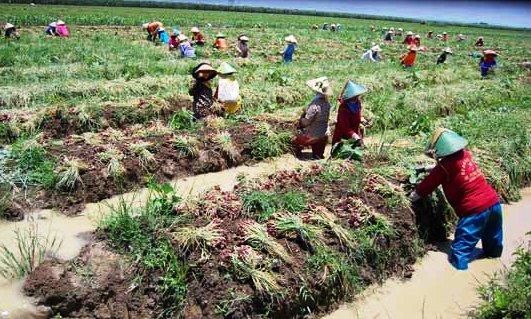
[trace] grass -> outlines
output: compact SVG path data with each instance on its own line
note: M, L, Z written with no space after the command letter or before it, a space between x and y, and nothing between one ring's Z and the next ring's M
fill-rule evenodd
M146 142L141 142L139 143L135 143L130 145L129 149L136 155L140 163L140 165L143 169L148 170L153 167L153 166L156 162L155 156L150 149L151 145L150 143Z
M222 231L219 227L219 221L214 220L202 227L188 226L182 226L173 233L173 239L178 243L180 248L183 253L188 253L195 249L200 249L201 253L202 259L208 259L208 249L213 246L219 241L223 239Z
M306 207L307 203L307 199L304 193L292 190L281 193L266 192L261 190L251 190L241 195L243 202L243 207L248 215L257 215L257 221L265 221L271 218L275 212L282 209L292 213L298 213L303 211Z
M123 176L125 174L126 170L122 162L125 157L123 153L119 150L115 148L110 148L98 154L98 156L103 162L107 163L107 172L110 176L116 180L120 180Z
M54 256L62 244L62 241L56 236L47 235L43 237L39 232L38 225L34 223L24 230L15 230L15 235L16 249L13 249L4 244L0 244L0 275L6 279L17 278L22 278L33 272L40 264L44 262L47 257Z
M303 247L306 247L307 249L314 250L316 246L321 244L322 238L322 229L314 225L309 224L304 222L301 217L290 213L286 213L282 214L278 214L275 218L275 228L279 233L284 234L295 234L298 241L302 243Z
M351 232L338 223L338 218L333 214L327 210L323 207L324 208L318 208L311 212L311 218L316 222L328 228L337 239L338 239L340 244L344 247L351 249L355 247L354 239Z
M265 123L259 124L257 129L259 134L253 142L251 146L252 148L251 156L256 159L260 160L278 156L285 154L291 147L291 134L286 132L276 132L269 124Z
M531 306L529 302L531 296L531 292L529 284L531 281L531 247L529 245L521 247L515 252L516 259L511 267L499 273L478 288L479 295L482 300L478 306L470 315L470 317L480 319L509 318L529 318L531 311Z
M195 158L199 155L199 143L197 139L193 137L181 135L176 137L173 142L174 148L178 151L180 155L184 157Z
M80 172L87 169L87 166L81 160L77 159L70 159L65 157L61 166L58 171L58 180L55 186L60 189L70 190L68 191L74 190L77 186L82 184L83 182L80 175Z

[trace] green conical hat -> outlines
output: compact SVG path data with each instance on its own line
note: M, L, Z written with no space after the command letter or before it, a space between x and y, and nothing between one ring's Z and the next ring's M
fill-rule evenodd
M462 137L456 133L450 130L446 129L438 129L434 134L431 141L429 149L435 149L435 157L438 158L444 157L455 153L465 148L467 144L467 140Z
M225 62L223 62L219 68L218 71L219 74L232 74L238 72L232 66Z
M216 38L225 38L225 35L221 32L219 32L216 36Z
M351 98L362 94L366 92L366 88L358 84L356 84L350 81L348 81L345 86L342 96L343 100L347 100Z

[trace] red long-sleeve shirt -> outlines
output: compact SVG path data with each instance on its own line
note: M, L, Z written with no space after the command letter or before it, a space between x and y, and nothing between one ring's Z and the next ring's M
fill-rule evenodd
M460 218L470 216L481 213L498 202L499 198L495 190L489 185L484 176L473 160L471 154L467 150L463 150L442 159L432 171L417 187L416 192L422 197L426 196L432 192L441 184L446 198L457 214Z
M338 142L342 139L350 139L354 133L358 134L360 137L362 136L360 126L362 115L361 116L362 111L361 100L360 101L360 108L358 112L354 113L350 111L344 102L340 103L339 109L338 110L337 121L332 141L332 145Z

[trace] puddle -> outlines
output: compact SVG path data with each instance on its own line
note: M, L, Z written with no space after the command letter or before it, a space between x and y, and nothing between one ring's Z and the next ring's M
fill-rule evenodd
M149 193L146 188L138 191L114 197L99 203L88 204L83 213L75 217L69 217L46 210L39 211L32 214L23 221L17 222L0 222L0 243L4 244L11 249L16 248L16 244L14 240L14 229L27 229L34 220L38 226L39 232L44 235L55 235L64 242L57 253L60 258L71 259L78 255L85 242L81 235L96 229L98 220L108 212L108 205L116 204L121 197L137 206L143 205ZM191 195L196 195L218 184L223 190L231 190L237 183L237 179L242 173L248 178L256 178L283 169L292 169L298 167L308 166L313 162L302 162L288 154L273 161L265 162L252 166L243 166L219 172L195 176L177 180L173 182L174 188L184 198ZM0 277L0 318L39 318L31 313L36 311L29 300L22 296L21 290L23 280L9 281ZM10 315L3 317L2 315L6 310Z
M438 251L429 252L420 262L416 264L412 279L405 281L394 279L388 280L381 286L374 286L365 291L356 303L341 306L337 311L322 319L371 319L382 318L391 319L430 318L445 319L466 318L467 312L479 302L476 288L490 275L510 265L516 257L511 254L525 241L529 241L529 237L525 238L525 233L531 230L531 188L522 190L522 200L516 203L503 206L504 224L504 251L501 259L483 259L470 262L468 271L457 271L448 263L446 253Z

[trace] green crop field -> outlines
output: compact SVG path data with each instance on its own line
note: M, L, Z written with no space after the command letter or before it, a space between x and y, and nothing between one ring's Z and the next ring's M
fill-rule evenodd
M73 215L82 211L84 205L149 185L157 195L142 211L133 213L125 203L100 224L98 240L135 266L122 275L130 282L113 282L119 290L133 285L131 317L165 316L243 318L247 316L294 317L326 312L370 283L405 272L421 253L430 231L419 233L405 194L413 167L431 162L422 155L427 138L437 127L444 126L463 135L486 176L506 202L519 199L519 189L531 181L530 135L531 131L531 71L521 66L531 53L531 32L386 21L254 13L117 7L0 5L0 19L20 27L20 41L0 40L0 146L0 216L20 219L26 209L48 207ZM288 153L292 123L313 97L306 80L328 75L337 97L348 78L369 88L363 97L364 115L375 123L368 132L363 162L318 162L307 170L277 173L267 181L242 181L242 186L233 192L213 191L193 205L184 205L164 183L172 179L222 170ZM243 111L238 115L198 122L191 120L190 70L204 60L218 67L223 61L235 66L244 101ZM198 25L209 42L198 50L196 59L182 59L163 46L148 42L140 24L156 20L185 32ZM372 24L379 30L390 26L421 34L427 51L419 54L414 69L404 70L398 60L408 50L399 41L384 44L381 31L370 32ZM472 57L475 39L482 34L487 48L497 50L499 67L487 80L480 77L478 59ZM44 26L59 17L67 23L71 36L65 39L44 36ZM292 63L282 64L280 53L289 34L296 36L299 45ZM250 39L250 59L235 58L236 38L244 32ZM376 42L383 48L382 62L370 64L359 57ZM210 47L219 31L225 33L232 49L223 54ZM341 23L341 32L311 31L312 24ZM428 30L450 33L449 43L423 37ZM444 65L436 65L436 59L446 46L455 52ZM440 196L432 198L425 206L447 210ZM66 304L50 305L54 313L68 316ZM89 294L100 278L97 272L93 283L83 286L80 293ZM441 227L448 231L453 218L446 216ZM84 304L78 314L90 314L90 306ZM291 181L292 190L283 188L282 179ZM356 220L337 212L356 212ZM459 32L467 37L462 43L454 39ZM317 186L330 190L330 195L316 190ZM402 243L388 244L397 238L404 238ZM204 294L207 304L198 302Z

